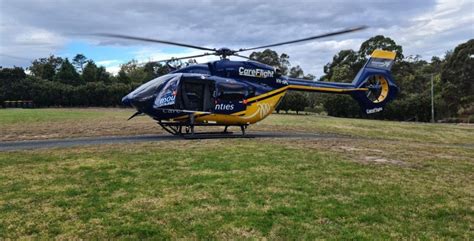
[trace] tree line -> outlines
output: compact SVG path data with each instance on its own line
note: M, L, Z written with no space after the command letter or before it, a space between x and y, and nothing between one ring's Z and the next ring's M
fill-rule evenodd
M386 106L386 110L371 117L383 119L402 120L429 121L431 114L431 77L434 81L434 98L437 119L461 118L474 119L474 69L474 40L470 40L457 46L453 51L447 51L443 58L433 57L429 62L421 59L421 56L404 56L402 47L389 38L379 35L369 39L362 44L359 50L342 50L333 57L332 61L324 66L324 75L318 78L317 81L350 82L375 49L382 49L396 52L397 56L392 72L401 92L396 100ZM92 60L82 54L78 54L71 60L52 55L48 57L34 60L26 70L20 67L0 68L0 104L4 105L7 100L31 100L38 107L62 106L66 107L77 106L119 106L122 97L143 83L171 71L168 66L156 63L139 64L135 59L123 65L117 75L111 75L103 66L99 66ZM289 92L278 106L277 111L305 111L324 112L331 116L348 117L366 117L359 109L357 104L350 96L294 92ZM284 75L316 81L315 75L305 74L301 66L291 66L289 55L283 53L279 54L271 49L267 49L261 52L254 52L249 56L255 60L279 68ZM188 64L196 62L191 60Z
M104 66L99 66L92 60L81 54L77 54L71 62L68 58L63 58L52 55L46 58L40 58L33 61L31 66L27 68L28 75L24 69L19 67L0 69L0 103L4 103L9 100L32 100L35 106L40 107L49 107L53 106L62 107L67 107L78 106L82 107L97 106L107 107L112 106L119 106L122 97L143 83L169 72L169 68L158 63L148 63L144 65L140 65L135 59L121 66L119 73L115 76L107 72Z
M276 111L298 111L307 110L317 112L325 112L330 116L385 119L407 121L420 121L427 122L431 120L431 79L433 83L435 115L436 120L453 121L465 121L474 122L474 39L458 45L454 50L448 50L443 58L433 56L430 61L423 60L420 55L408 56L403 55L403 47L390 38L378 34L361 44L359 50L342 50L333 57L332 61L324 65L324 74L316 81L351 82L375 49L380 49L397 52L397 56L392 69L392 73L396 83L400 88L400 93L394 101L388 104L383 112L368 116L361 112L359 106L350 96L330 94L291 92L286 95L278 107ZM293 77L304 78L310 80L315 80L313 75L305 75L303 70L298 66L291 67L288 54L279 55L274 51L268 49L262 52L253 53L251 57L261 62L279 67L284 74Z

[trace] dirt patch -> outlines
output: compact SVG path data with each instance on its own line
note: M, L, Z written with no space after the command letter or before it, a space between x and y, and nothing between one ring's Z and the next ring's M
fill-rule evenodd
M305 150L309 149L320 150L325 152L338 153L342 155L349 160L360 163L369 164L385 164L403 166L412 166L415 164L397 159L389 158L387 153L393 153L390 150L386 152L385 147L392 147L394 142L378 140L377 147L381 149L372 148L373 144L370 140L358 140L347 138L348 139L340 138L335 139L326 139L323 141L319 141L300 139L295 139L291 141L291 145L287 148ZM270 141L280 143L287 143L287 140L275 140Z
M342 149L342 150L351 152L352 151L368 151L372 152L383 153L383 151L378 149L374 149L362 148L350 146L339 146L338 148Z
M365 156L363 160L364 162L371 163L388 164L403 165L407 165L407 163L399 160L389 159L384 158L375 156Z
M117 118L113 118L109 119L96 119L84 121L68 121L52 123L32 123L27 126L18 124L4 125L0 128L0 141L34 140L51 139L55 139L75 137L107 136L126 135L153 134L163 133L160 127L150 119L143 118L137 121L128 121Z

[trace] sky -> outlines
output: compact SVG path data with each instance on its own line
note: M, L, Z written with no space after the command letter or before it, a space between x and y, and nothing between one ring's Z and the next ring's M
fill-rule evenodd
M392 38L397 44L402 45L404 56L419 55L428 60L433 56L443 57L445 52L474 37L474 0L408 0L321 1L297 0L276 1L186 0L181 1L101 0L66 1L62 0L0 0L0 66L7 67L15 66L28 67L33 59L55 55L72 59L78 52L106 67L109 72L117 73L121 65L132 59L142 62L199 54L204 51L166 45L112 39L90 35L96 33L123 34L172 41L213 48L227 47L235 49L276 43L364 25L370 27L366 30L304 43L275 47L276 52L289 54L292 66L300 65L305 72L321 77L324 67L340 50L349 49L358 50L362 42L376 35L382 35ZM196 59L202 62L218 59L215 55ZM247 56L252 52L244 52Z

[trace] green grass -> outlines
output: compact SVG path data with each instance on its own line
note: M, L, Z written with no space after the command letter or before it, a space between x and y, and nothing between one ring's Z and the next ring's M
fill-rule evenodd
M474 239L472 227L474 222L473 195L474 152L471 148L416 145L406 143L378 142L375 149L371 141L257 140L210 140L206 141L180 141L127 145L107 145L94 147L0 153L0 238L82 238L227 239L263 238L279 239ZM375 163L363 161L369 149L364 148L371 148L370 155L398 160L398 162Z
M139 118L127 122L127 118L133 113L133 109L109 108L66 108L64 109L0 109L0 141L63 138L108 135L108 136L119 135L154 134L159 133L160 129L152 119L148 118Z
M94 119L102 117L108 113L107 111L100 112L95 109L87 110L89 109L75 109L72 108L68 109L0 109L0 125L13 124L28 124L48 122L58 122L72 120L83 120Z
M249 131L271 131L325 133L356 137L354 138L322 139L268 139L177 141L138 144L108 145L30 151L0 152L0 238L23 239L31 238L90 239L118 238L123 239L329 239L428 239L474 239L474 127L470 125L412 123L336 118L313 115L272 115L263 121L250 127ZM147 116L125 121L133 113L132 109L73 109L0 110L0 140L14 140L159 133L159 129Z
M297 131L309 131L321 133L332 133L367 138L404 141L417 142L427 142L451 144L469 144L474 145L474 125L441 124L423 123L369 120L361 119L338 118L314 115L271 115L261 123L272 128L285 128Z
M109 135L154 134L162 132L152 119L146 116L136 118L126 122L128 117L134 113L134 109L94 108L66 108L64 109L0 109L0 140L14 140L52 138L62 138L84 136ZM250 126L249 131L272 131L305 132L337 134L374 139L452 144L467 144L474 145L474 125L438 124L406 122L385 121L339 118L315 115L279 115L273 114L261 122Z

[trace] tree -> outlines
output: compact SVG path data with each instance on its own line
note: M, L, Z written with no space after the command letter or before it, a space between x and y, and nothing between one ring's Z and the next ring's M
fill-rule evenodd
M277 113L280 113L281 110L285 111L285 113L288 113L289 109L290 111L290 106L289 99L292 97L288 97L290 93L289 91L283 98L277 106L276 109Z
M304 76L304 72L300 66L298 65L296 66L291 68L289 73L289 77L296 78L303 78Z
M122 81L127 81L127 80L134 83L143 83L148 81L154 78L149 75L150 73L145 72L145 71L144 67L140 66L139 65L137 60L132 60L121 66L121 70L119 72L119 79ZM124 76L125 73L127 77ZM121 82L124 83L126 82Z
M117 79L119 83L128 84L132 83L130 78L127 74L123 68L121 68L121 69L118 73Z
M54 76L64 60L60 57L56 57L52 55L47 58L40 58L33 61L31 66L29 67L28 68L33 75L42 79L50 80L52 81L54 77Z
M333 61L325 65L324 68L325 76L321 77L320 81L343 82L351 82L359 68L364 64L360 64L366 60L360 60L358 53L352 50L342 50L333 57ZM359 116L360 109L356 102L349 96L343 95L325 94L321 94L314 98L317 100L310 100L314 103L321 103L328 115L342 117L355 117Z
M289 59L290 57L286 53L282 53L279 58L279 67L282 75L287 75L288 73L289 66L291 66Z
M342 50L334 56L332 62L328 63L324 66L324 70L325 76L322 77L321 81L334 81L333 78L334 71L342 66L344 66L347 75L351 75L357 72L361 68L363 64L360 64L359 56L355 51L351 50ZM341 80L345 82L349 82L346 78L342 78ZM347 78L350 80L353 78Z
M283 75L287 75L290 64L289 60L289 56L287 54L283 53L279 56L277 52L270 49L267 49L262 52L253 52L249 57L252 59L257 61L268 65L273 66L279 69L281 74Z
M84 70L84 66L87 62L87 58L82 54L77 54L73 59L73 64L76 68L79 73L82 73Z
M82 73L82 77L85 82L92 82L99 81L98 76L98 68L96 64L91 60L89 60L85 66Z
M24 69L20 67L6 68L4 68L0 67L0 81L11 81L9 82L20 80L26 78L26 75Z
M169 68L166 66L164 66L157 62L147 62L143 68L144 73L145 71L145 79L150 80L162 75L166 74L169 72ZM193 58L186 63L189 64L189 65L197 63Z
M260 52L253 52L249 57L252 59L265 64L273 66L280 66L280 60L277 52L274 51L270 49L265 49L264 51Z
M334 82L345 82L350 83L354 77L355 75L349 64L341 64L343 65L338 65L332 68L331 71L332 72L329 81Z
M55 80L56 80L62 83L73 85L78 85L82 83L80 76L76 71L76 70L72 64L71 64L67 58L66 58L61 65L56 75L55 76Z
M323 106L328 115L332 116L341 117L360 117L360 109L358 105L351 97L347 95L343 95L331 94L332 95L327 95L323 102Z
M362 43L362 44L358 52L359 58L365 61L372 54L374 50L379 49L390 51L395 51L397 55L396 56L396 60L400 60L404 59L402 46L396 44L395 41L388 37L386 37L382 35L378 35L373 37Z
M157 76L161 76L169 73L170 72L171 72L170 68L166 65L163 65L159 63L158 64L154 66L155 72Z
M289 91L283 98L282 100L276 108L277 113L278 113L282 110L286 112L287 114L289 110L297 111L296 112L298 115L299 111L304 111L304 110L309 104L308 96L303 93L294 91Z
M474 86L473 82L474 78L474 38L464 43L458 45L451 54L449 54L445 64L442 69L441 76L441 80L443 87L442 92L442 96L451 111L451 115L455 115L461 108L465 109L474 108Z
M288 93L289 98L289 102L290 110L292 110L296 112L297 115L300 111L304 111L304 110L309 104L309 100L308 102L307 96L300 92L292 92Z
M0 104L14 96L16 94L13 90L12 86L13 86L18 82L26 78L26 75L23 68L19 67L9 68L1 68L0 66Z
M303 76L303 79L308 80L312 80L313 82L316 78L317 77L311 74L307 74Z
M110 83L110 74L106 71L105 67L101 66L97 68L97 73L96 77L98 81L101 81L105 83Z

